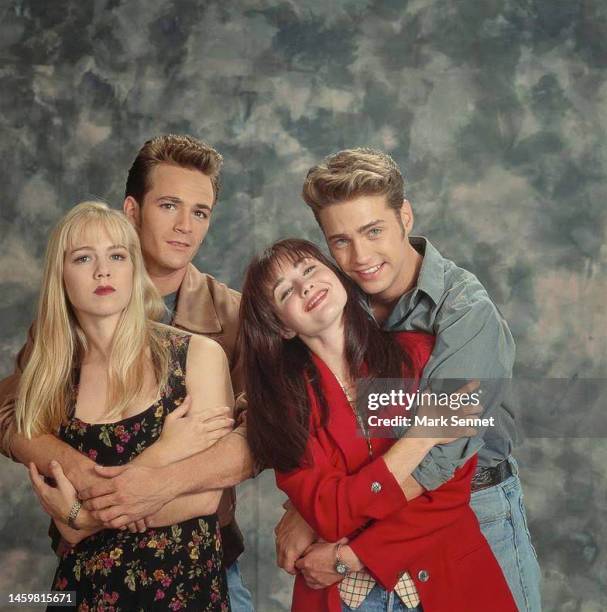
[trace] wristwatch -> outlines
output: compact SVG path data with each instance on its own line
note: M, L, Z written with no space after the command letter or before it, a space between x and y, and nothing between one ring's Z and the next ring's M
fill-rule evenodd
M351 571L347 564L340 558L339 554L340 548L343 545L339 542L336 547L336 554L335 571L341 576L346 576Z

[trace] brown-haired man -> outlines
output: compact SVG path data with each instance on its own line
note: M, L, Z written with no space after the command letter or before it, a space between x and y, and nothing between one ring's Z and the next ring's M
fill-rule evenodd
M128 173L123 210L137 228L148 273L164 299L167 310L165 322L188 331L205 335L220 343L228 356L235 396L242 394L242 383L235 351L240 295L209 275L199 272L191 263L207 233L219 190L222 156L206 143L188 136L164 135L147 141L138 153ZM251 460L242 427L227 435L196 457L192 470L177 462L170 473L134 465L97 471L94 462L54 436L48 434L30 441L14 432L14 399L20 374L28 358L32 338L20 353L15 373L0 383L2 452L25 464L33 461L44 474L51 459L58 460L83 499L109 527L119 527L132 520L125 513L126 508L134 522L151 515L171 499L181 494L209 489L226 489L218 509L232 611L253 610L250 594L242 582L237 560L243 549L243 539L234 518L235 496L233 487L251 474ZM208 421L210 439L225 432L225 415L217 413L217 417ZM118 500L124 501L117 513L113 511Z
M411 205L404 196L404 182L398 166L390 156L374 149L351 149L334 154L309 170L303 188L303 198L313 212L324 234L331 253L340 267L361 288L369 312L384 329L392 331L419 330L436 335L435 347L424 372L424 379L434 385L454 379L478 379L483 381L485 416L494 415L498 426L485 429L482 435L433 448L413 474L418 486L407 493L410 498L436 488L451 478L455 469L477 451L479 458L479 468L473 482L472 506L477 514L481 527L501 566L520 610L534 612L540 611L539 568L527 528L516 464L511 455L515 437L514 419L506 404L507 390L504 379L511 378L515 349L513 339L505 321L477 278L441 255L427 239L410 236L414 219ZM312 542L314 535L291 508L276 528L278 557L282 567L291 572L298 568L318 583L337 580L339 576L330 572L335 554L331 546L321 543L312 545L303 558L298 558ZM358 544L350 542L361 563L383 552L361 538ZM426 575L414 579L428 580Z

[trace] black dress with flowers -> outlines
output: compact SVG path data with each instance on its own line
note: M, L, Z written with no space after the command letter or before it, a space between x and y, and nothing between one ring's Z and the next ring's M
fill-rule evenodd
M228 611L229 607L225 574L223 567L219 526L216 515L208 515L166 527L149 529L143 533L132 533L127 530L104 530L87 538L62 555L53 583L53 590L77 591L78 611L147 612L155 610ZM169 380L159 400L142 413L111 424L88 424L74 417L59 431L61 439L99 463L113 466L128 463L159 437L165 417L181 403L185 396L185 365L190 336L172 330L166 334L171 356Z

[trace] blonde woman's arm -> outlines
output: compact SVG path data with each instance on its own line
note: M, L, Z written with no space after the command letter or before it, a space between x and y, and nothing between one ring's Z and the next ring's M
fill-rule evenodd
M196 424L217 414L217 410L227 407L231 410L229 417L219 417L219 431L225 435L231 431L234 422L230 415L234 405L234 398L231 384L228 360L221 346L214 341L202 336L191 336L187 358L186 377L186 387L191 403L186 415L180 418L190 431ZM215 513L223 490L217 489L205 492L181 496L165 505L161 510L146 519L146 524L151 527L163 526L195 517ZM229 422L222 427L221 418L228 418ZM185 437L192 438L185 430L182 443L185 443Z

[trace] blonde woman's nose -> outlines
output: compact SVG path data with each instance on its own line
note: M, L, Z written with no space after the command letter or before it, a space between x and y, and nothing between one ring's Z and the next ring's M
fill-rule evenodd
M108 277L110 276L110 272L109 268L106 264L102 264L97 267L97 268L95 272L95 277L98 278Z

